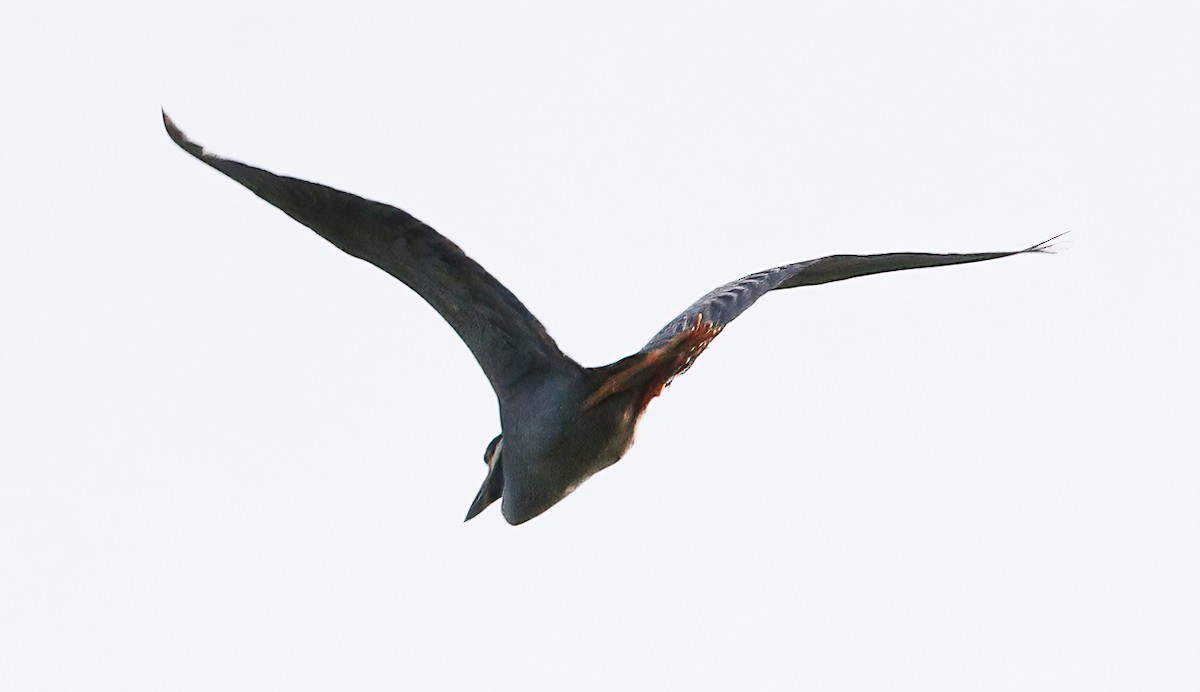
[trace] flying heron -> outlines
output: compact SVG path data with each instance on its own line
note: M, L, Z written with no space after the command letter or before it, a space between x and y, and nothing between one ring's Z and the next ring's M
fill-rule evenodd
M563 353L540 323L510 291L452 242L401 209L318 184L281 175L214 155L186 137L164 112L163 122L170 137L188 153L231 178L350 255L377 266L414 290L448 322L470 349L491 384L499 402L501 432L485 448L487 474L465 517L468 521L500 498L504 518L513 526L530 520L556 504L592 475L618 461L633 444L635 429L648 404L693 363L711 341L732 321L768 291L833 282L878 273L985 261L1019 254L1047 252L1056 237L1022 250L963 254L895 253L868 255L834 255L776 267L746 276L710 291L669 322L639 352L602 367L583 367Z

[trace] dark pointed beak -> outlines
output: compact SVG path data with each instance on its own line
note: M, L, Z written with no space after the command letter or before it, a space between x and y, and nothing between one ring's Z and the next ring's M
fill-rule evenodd
M489 469L488 474L470 507L464 521L469 521L502 496L503 486L502 460L497 460Z

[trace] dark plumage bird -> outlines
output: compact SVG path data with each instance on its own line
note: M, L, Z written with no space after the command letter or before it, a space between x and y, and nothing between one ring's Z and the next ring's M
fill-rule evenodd
M185 136L163 112L164 125L172 139L187 152L226 175L349 254L378 266L414 290L450 324L475 356L498 397L502 431L485 449L487 475L467 514L467 521L501 497L503 515L510 524L520 524L551 508L593 474L617 462L632 445L636 425L651 400L692 364L716 335L768 291L832 282L884 272L985 261L1018 254L1046 252L1055 238L1019 251L961 254L894 253L871 255L835 255L771 268L728 283L703 296L666 325L639 352L603 367L585 368L561 352L546 330L512 293L450 241L403 210L318 184L283 176L211 154Z

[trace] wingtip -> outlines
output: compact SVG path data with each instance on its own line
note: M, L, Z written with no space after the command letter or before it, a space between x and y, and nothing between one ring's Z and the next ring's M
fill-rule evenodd
M165 109L161 109L162 117L164 126L168 134L176 144L189 153L198 158L203 158L205 154L203 147L189 139L178 127L165 111Z
M1055 242L1067 235L1071 231L1066 231L1036 244L1022 251L1023 252L1053 254L1062 247L1062 242Z

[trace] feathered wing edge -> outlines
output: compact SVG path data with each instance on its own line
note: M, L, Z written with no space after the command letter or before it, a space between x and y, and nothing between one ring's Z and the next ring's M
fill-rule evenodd
M833 282L879 273L979 262L1028 253L1053 253L1056 242L1064 233L1021 250L963 254L893 253L870 255L834 255L769 269L746 276L717 288L699 299L667 324L637 354L607 366L591 369L590 373L596 384L594 392L586 401L585 407L594 406L608 397L631 386L648 386L645 402L658 395L677 376L685 372L720 332L761 297L770 291Z
M1021 250L964 254L892 253L869 255L835 255L800 262L758 272L721 286L702 297L672 320L650 340L642 350L649 351L663 345L673 336L694 327L697 323L706 324L722 329L757 301L762 295L773 290L827 283L881 273L987 261L1027 253L1053 253L1056 242L1064 233Z
M379 267L410 287L439 312L468 346L502 401L522 377L535 369L580 368L563 354L535 316L504 286L452 242L403 210L312 182L284 176L215 155L187 137L163 111L163 123L172 140L185 151L229 177L347 253Z

